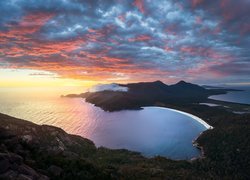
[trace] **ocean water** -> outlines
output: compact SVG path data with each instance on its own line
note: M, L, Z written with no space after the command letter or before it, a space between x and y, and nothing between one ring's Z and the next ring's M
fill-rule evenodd
M208 97L210 98L210 99L226 101L231 102L247 104L250 104L250 86L227 86L224 88L229 88L234 89L245 90L243 91L233 91L226 93L228 94L220 95L216 95Z
M58 90L52 93L46 90L28 89L18 89L0 88L0 112L19 118L28 120L38 124L46 124L60 127L69 133L80 135L92 140L98 147L102 146L114 149L119 149L123 148L140 152L144 155L149 157L159 155L175 159L189 159L200 155L200 151L192 146L192 140L196 139L200 133L207 129L205 126L191 117L184 114L167 109L151 107L147 107L142 110L127 110L115 112L106 112L101 109L90 104L79 98L60 98L60 95L69 93L63 90ZM74 90L72 93L79 93Z

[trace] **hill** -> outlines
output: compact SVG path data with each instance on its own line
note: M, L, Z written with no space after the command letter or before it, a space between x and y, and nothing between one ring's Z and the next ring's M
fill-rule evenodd
M185 103L186 104L198 103L206 101L208 97L212 95L223 94L227 93L227 90L223 89L206 89L201 86L183 81L181 81L173 85L167 85L160 81L153 82L145 82L126 84L119 84L119 86L125 87L129 88L127 92L121 91L117 91L107 90L95 92L89 92L78 95L70 94L65 97L83 97L86 101L96 105L107 111L115 111L125 109L139 109L144 106L148 106L163 103L171 105L181 104Z

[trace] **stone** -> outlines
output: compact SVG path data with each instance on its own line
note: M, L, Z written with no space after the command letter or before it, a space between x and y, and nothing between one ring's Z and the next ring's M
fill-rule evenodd
M40 180L49 180L50 178L44 175L42 175L37 179Z
M73 152L67 151L63 151L63 156L73 159L79 158L79 155Z
M25 141L27 143L31 142L33 138L32 137L31 135L25 135L22 137L23 141Z
M6 172L9 168L11 164L10 163L7 159L3 159L1 160L0 161L0 173L2 173Z
M165 171L163 169L157 168L151 168L150 171L151 172L151 176L156 176L161 174Z
M19 164L19 165L23 163L23 158L22 157L18 155L13 153L9 153L9 158L10 162Z
M5 173L0 175L0 179L4 179L9 180L16 179L17 175L18 175L17 172L13 171L14 170L10 170L6 172Z
M35 179L39 177L38 173L33 169L30 167L24 164L20 166L19 165L18 171L22 174L28 175L32 177L32 178L36 178Z
M10 131L6 130L8 128L3 129L5 128L0 128L0 137L1 139L5 139L12 138L14 136Z
M24 159L20 156L16 154L12 153L0 153L0 160L6 159L7 160L11 163L13 163L22 164L23 160Z
M55 176L60 176L62 172L62 169L60 167L53 165L51 165L48 169L49 172Z
M22 174L19 174L16 180L32 180L32 177Z

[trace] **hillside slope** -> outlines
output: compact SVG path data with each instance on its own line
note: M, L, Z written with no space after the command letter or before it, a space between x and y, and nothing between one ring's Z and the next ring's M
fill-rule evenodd
M127 84L118 84L121 86L129 88L127 92L117 91L112 91L108 90L96 92L89 92L78 95L69 95L66 97L83 97L88 102L94 104L99 107L107 111L114 111L126 109L139 109L144 106L148 106L157 104L162 103L166 103L171 105L182 104L189 104L202 102L207 100L210 95L224 94L228 91L224 89L206 89L198 85L185 82L181 81L173 85L167 85L158 80L154 82L146 82Z

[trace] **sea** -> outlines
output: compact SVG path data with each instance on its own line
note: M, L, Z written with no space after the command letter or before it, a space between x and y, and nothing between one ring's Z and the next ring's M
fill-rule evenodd
M81 98L63 98L59 96L71 93L79 93L84 91L84 89L72 87L74 88L57 88L52 89L46 88L0 88L0 112L12 116L30 121L39 124L44 124L56 126L61 128L67 132L72 134L76 134L89 139L93 141L97 147L105 147L113 149L126 149L139 152L148 157L158 156L158 155L174 159L189 159L200 156L200 151L192 145L192 141L196 139L203 131L207 130L206 126L198 121L197 118L192 116L168 109L152 107L146 107L141 110L126 110L115 112L105 112L100 108L86 102Z
M228 88L233 89L242 90L244 91L231 91L226 94L220 95L216 95L208 97L211 99L232 102L245 104L249 104L250 106L250 86L224 86L224 88Z

